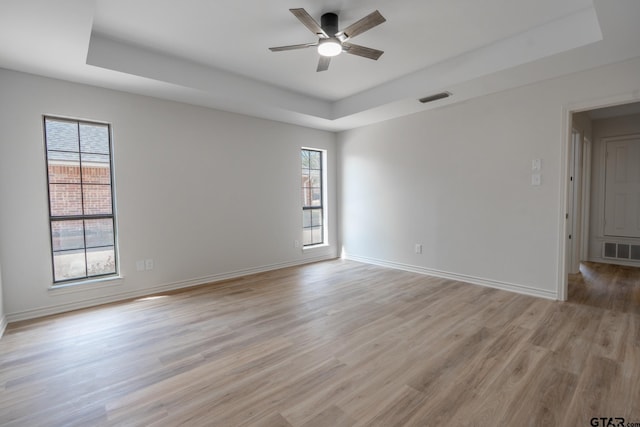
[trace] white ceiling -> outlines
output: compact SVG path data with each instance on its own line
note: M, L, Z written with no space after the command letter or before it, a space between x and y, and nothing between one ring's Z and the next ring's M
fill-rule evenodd
M244 1L232 0L203 1L199 0L164 1L150 0L97 0L93 27L94 33L166 54L187 59L211 67L223 69L311 96L332 101L346 97L447 59L548 22L588 8L591 0L539 0L526 2L509 0L457 1L446 0L362 1L331 0L322 2L305 0L268 2L263 0ZM354 42L386 51L377 63L348 55L341 55L332 62L330 72L316 73L317 53L314 49L293 52L271 53L267 47L313 42L318 39L287 10L293 7L304 7L318 22L324 12L339 12L341 28L378 9L387 18L387 22L355 38Z
M255 0L92 0L3 0L0 4L0 67L212 107L321 129L342 130L468 99L493 91L640 56L640 1L636 0L380 0L273 1ZM317 21L324 12L338 12L341 29L377 9L388 21L353 39L355 43L386 51L377 62L345 54L333 59L329 71L316 73L317 53L312 49L273 53L267 47L316 41L315 37L287 9L303 6ZM431 105L419 104L416 99L446 89L455 96ZM482 78L504 74L504 83L483 87ZM517 67L517 77L508 74ZM545 67L534 66L544 59Z

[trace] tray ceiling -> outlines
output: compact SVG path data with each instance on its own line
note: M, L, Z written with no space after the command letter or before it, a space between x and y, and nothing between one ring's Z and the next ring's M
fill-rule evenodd
M262 0L231 1L183 0L179 2L148 0L68 0L60 3L42 0L8 0L0 4L0 38L13 41L0 45L0 67L206 106L327 130L342 130L459 101L488 92L469 88L471 82L501 73L505 75L504 83L491 90L498 90L634 57L640 56L638 23L640 8L638 0L484 0L480 2L474 0L324 1L307 0L266 2ZM273 53L267 47L316 41L314 37L287 9L303 6L317 21L324 12L338 12L342 28L377 9L388 21L352 41L386 51L377 62L350 55L338 55L327 72L316 73L317 55L314 49ZM421 105L416 99L447 89L455 95L434 105ZM542 60L549 62L547 67L526 67Z

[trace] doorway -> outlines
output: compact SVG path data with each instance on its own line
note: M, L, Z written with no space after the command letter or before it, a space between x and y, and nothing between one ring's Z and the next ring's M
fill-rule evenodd
M640 260L634 260L630 253L635 244L640 250L640 237L636 240L628 233L612 237L610 230L612 213L617 211L610 206L614 197L610 191L606 202L607 189L611 187L611 175L615 166L607 155L607 144L614 140L629 140L630 135L640 135L640 102L596 105L568 110L566 125L565 166L566 186L564 196L564 212L565 220L561 237L561 284L558 294L560 300L576 297L579 293L569 291L569 287L600 276L593 272L609 272L611 277L619 277L618 272L610 266L624 266L634 268L640 267ZM628 221L635 222L640 230L640 203L637 209L627 216ZM612 245L621 249L615 254L627 259L615 259L610 256ZM599 292L611 288L602 283L592 288ZM634 162L626 160L618 162L623 167ZM640 188L640 168L638 168L637 179ZM599 268L598 263L606 264ZM605 230L605 223L610 226ZM637 198L640 202L640 191Z

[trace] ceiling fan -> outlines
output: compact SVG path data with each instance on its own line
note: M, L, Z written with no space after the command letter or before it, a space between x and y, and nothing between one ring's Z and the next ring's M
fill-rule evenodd
M268 48L274 52L293 50L316 47L320 56L316 72L324 71L328 69L332 57L336 56L343 52L371 59L376 60L384 53L383 51L358 45L348 42L348 40L386 21L384 17L377 10L349 26L341 31L338 30L338 15L334 13L326 13L321 16L321 26L302 8L289 9L306 27L318 37L318 42Z

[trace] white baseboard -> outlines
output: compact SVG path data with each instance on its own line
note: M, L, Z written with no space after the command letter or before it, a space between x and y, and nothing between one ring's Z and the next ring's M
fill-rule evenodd
M78 302L54 305L41 308L21 311L7 314L3 324L32 319L90 307L134 298L138 298L164 292L213 283L221 281L279 269L312 263L320 261L324 261L337 258L336 254L326 254L315 257L307 257L301 260L291 261L255 267L180 281L158 285L143 289L129 292L124 292L102 297L88 299Z
M5 331L8 324L6 316L2 316L0 319L0 339L3 336Z
M343 254L344 259L350 260L417 273L482 286L509 291L521 294L553 300L558 300L558 296L557 292L546 291L531 287L472 276L454 273L412 265L360 256L348 254Z
M636 261L629 261L614 259L598 257L590 257L587 262L591 262L605 264L617 265L633 267L640 267L640 262Z

